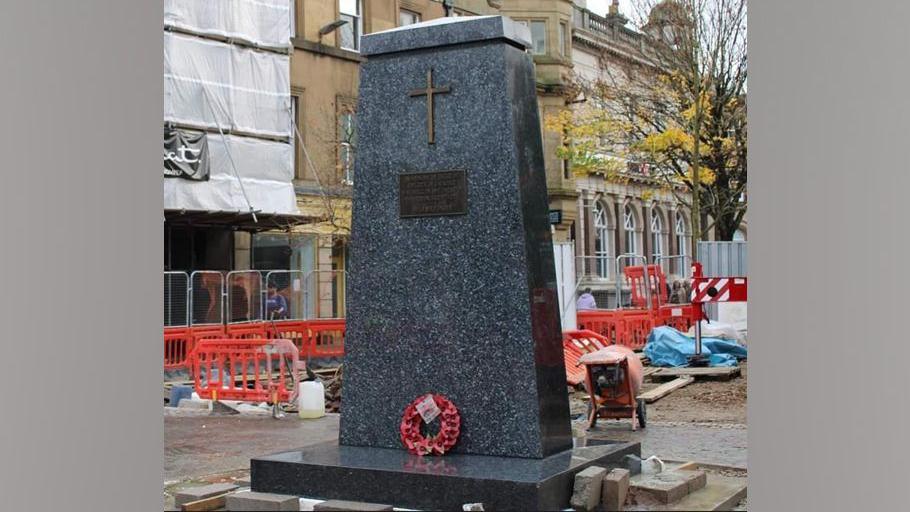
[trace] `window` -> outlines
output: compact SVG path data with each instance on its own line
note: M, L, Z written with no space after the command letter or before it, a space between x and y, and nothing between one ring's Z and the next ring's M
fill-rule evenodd
M638 250L636 227L636 219L631 205L627 204L624 208L624 221L623 225L625 233L626 253L638 254Z
M399 26L405 26L415 24L421 22L421 14L413 12L408 10L402 9L399 14Z
M290 34L293 39L302 36L300 30L303 25L303 15L304 11L302 5L304 0L290 0Z
M558 47L560 56L564 56L568 55L568 46L569 48L567 37L567 24L562 21L559 25L559 32Z
M608 279L610 276L610 272L612 260L610 248L612 245L613 235L605 205L599 201L594 204L593 212L594 226L594 246L595 270L597 277Z
M295 178L302 178L299 167L301 147L297 134L300 125L299 112L300 99L299 95L291 95L291 120L293 124L291 128L291 139L294 150L294 174Z
M679 256L684 256L688 255L689 249L688 226L685 218L682 212L676 211L675 231ZM688 277L690 273L689 262L686 258L678 258L679 264L677 269L680 276L684 277Z
M342 107L338 117L338 167L340 171L340 177L342 184L349 185L353 185L353 178L354 162L356 146L356 115L353 107L347 105Z
M526 20L516 20L517 23L529 27L531 33L532 47L532 53L536 55L541 55L546 53L546 22L534 20L530 21Z
M652 253L655 256L660 255L664 255L664 248L662 243L663 239L663 229L661 216L659 210L656 208L651 208L650 214L651 220L650 224Z
M741 230L737 229L734 233L732 239L734 241L745 241L745 235Z
M341 48L355 51L359 51L360 47L360 38L362 34L362 0L340 0L339 4L340 8L340 18L348 22L340 27L338 30Z

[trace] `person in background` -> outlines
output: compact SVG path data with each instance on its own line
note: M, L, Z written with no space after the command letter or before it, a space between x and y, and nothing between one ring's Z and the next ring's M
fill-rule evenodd
M590 288L586 288L582 294L578 297L576 307L577 310L591 310L597 308L595 299Z
M276 284L271 283L268 287L268 295L266 304L267 308L267 315L269 319L283 319L287 318L288 312L288 304L286 299L278 293Z

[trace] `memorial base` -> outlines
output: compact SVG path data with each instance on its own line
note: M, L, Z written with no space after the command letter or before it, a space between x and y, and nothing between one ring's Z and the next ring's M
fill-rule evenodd
M625 455L640 455L640 443L598 441L597 444L576 448L541 459L516 458L478 455L448 454L442 457L417 457L403 450L380 448L341 446L335 441L296 450L251 459L251 486L253 491L293 495L324 500L335 499L389 504L398 507L429 510L460 510L465 503L483 503L486 510L560 510L568 507L573 488L575 474L592 465L608 468L622 467Z

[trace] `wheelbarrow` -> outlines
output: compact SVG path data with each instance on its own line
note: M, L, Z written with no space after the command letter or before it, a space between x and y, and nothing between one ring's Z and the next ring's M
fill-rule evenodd
M579 357L578 365L585 365L585 385L589 398L587 413L589 429L594 427L599 418L610 419L621 419L630 418L632 422L632 430L636 430L636 425L646 428L646 405L644 401L636 398L643 381L643 367L639 358L632 349L619 345L613 345Z

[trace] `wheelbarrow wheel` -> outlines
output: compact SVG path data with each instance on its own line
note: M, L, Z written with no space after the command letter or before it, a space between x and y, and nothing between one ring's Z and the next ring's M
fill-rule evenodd
M639 425L642 429L646 427L646 403L642 398L637 400L636 414L638 418Z

